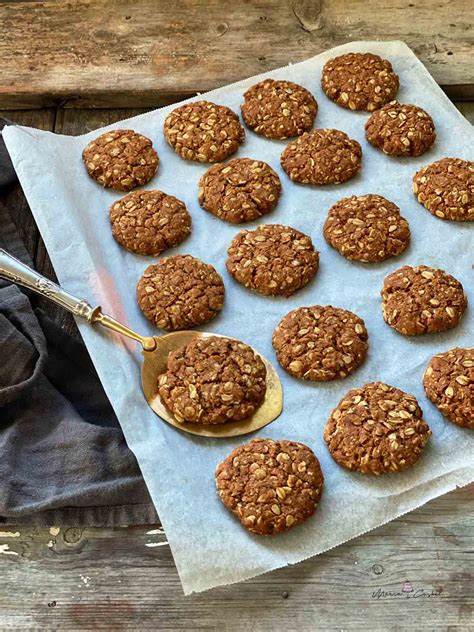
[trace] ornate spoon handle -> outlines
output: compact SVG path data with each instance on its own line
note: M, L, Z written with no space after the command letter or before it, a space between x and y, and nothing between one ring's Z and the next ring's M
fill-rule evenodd
M24 264L8 253L4 249L0 249L0 277L21 285L45 297L78 317L83 318L92 324L98 323L107 328L140 342L144 350L153 350L156 346L156 340L152 337L143 337L111 317L103 313L100 306L94 308L84 299L77 298L53 282Z

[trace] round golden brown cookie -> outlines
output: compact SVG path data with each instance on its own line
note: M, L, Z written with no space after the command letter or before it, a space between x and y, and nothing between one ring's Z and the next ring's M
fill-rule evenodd
M427 333L441 332L457 326L467 306L467 299L464 293L461 283L452 276L442 270L422 265L417 267L405 266L393 272L385 278L381 293L382 299L382 310L384 319L390 326L403 335L410 336Z
M258 438L238 447L216 468L216 482L218 493L222 502L250 532L260 535L276 535L304 522L315 512L322 493L324 479L319 462L311 449L304 444L285 440L278 441Z
M242 420L252 415L262 403L266 392L266 368L260 357L247 345L236 340L215 336L203 338L196 338L186 345L169 354L167 364L167 372L159 377L159 394L164 404L177 421L207 425Z
M307 184L315 184L319 185L344 182L356 175L361 166L362 150L360 144L347 136L344 132L333 129L318 129L305 133L287 145L281 155L281 165L292 181Z
M130 251L142 255L158 255L168 248L178 245L191 233L191 217L182 201L159 190L141 190L129 194L114 203L110 208L109 215L112 228L112 233L117 242Z
M345 108L353 110L361 110L374 111L392 100L397 94L399 87L399 80L389 61L370 53L347 53L327 61L323 68L321 81L322 89L330 99Z
M350 311L330 306L314 306L310 307L301 307L290 312L282 319L274 331L272 341L280 365L295 377L316 381L325 381L346 377L361 365L366 358L368 347L368 334L363 320Z
M213 266L202 261L190 255L176 255L160 259L158 262L147 267L137 285L137 302L146 317L158 327L170 331L185 329L206 323L216 316L223 306L225 289L222 279Z
M323 230L326 241L342 255L348 259L364 262L379 262L391 257L400 255L408 246L410 239L410 230L407 220L400 215L400 210L394 203L379 195L370 194L361 196L353 196L342 199L330 208Z
M83 151L82 157L89 175L104 187L112 188L121 191L129 191L134 188L145 184L154 176L159 164L158 156L152 145L152 141L144 136L131 130L112 130L103 134L89 143Z
M241 107L242 116L247 126L257 133L271 139L283 139L298 136L312 128L318 109L317 102L313 96L306 88L290 81L266 79L250 87L244 94L244 102Z
M446 352L438 354L431 359L425 372L423 380L424 389L428 397L450 421L463 427L474 429L474 348L462 348L456 347Z
M474 162L457 158L448 157L429 164L416 173L413 179L413 190L418 200L427 210L438 218L459 221L474 221Z
M349 390L332 412L324 430L324 437L331 455L338 464L348 469L374 475L400 471L412 465L418 461L431 434L430 429L422 417L422 411L415 397L395 387L379 382L375 382Z
M310 237L291 227L273 224L269 224L260 226L252 231L242 231L235 236L228 250L227 270L237 281L246 287L266 295L275 296L279 295L289 296L307 284L315 275L319 266L319 254L314 248Z
M224 220L236 224L254 220L272 211L276 206L281 190L280 179L274 170L265 162L246 158L237 158L226 163L214 165L200 178L198 198L201 207Z
M164 124L164 137L178 155L187 160L212 163L222 161L230 155L235 153L245 138L245 133L237 115L228 107L205 101L198 101L187 103L173 110L166 118Z
M372 114L367 121L365 127L366 139L374 146L380 149L385 153L392 156L419 156L428 150L434 143L436 136L434 123L430 115L423 109L414 105L401 104L396 101L392 101Z

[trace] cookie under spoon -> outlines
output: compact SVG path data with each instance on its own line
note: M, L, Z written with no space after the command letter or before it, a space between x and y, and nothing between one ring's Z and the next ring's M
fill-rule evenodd
M218 335L199 331L179 331L159 336L146 337L140 335L108 315L103 313L100 306L94 308L86 301L73 296L58 285L25 265L4 250L0 248L0 277L25 287L45 297L70 312L76 317L84 319L92 326L99 325L139 342L142 347L143 361L141 373L142 386L145 398L152 410L162 419L176 427L192 434L210 437L230 437L252 432L274 421L281 414L283 401L282 386L279 378L271 363L259 354L267 369L266 384L266 394L263 402L250 418L241 421L210 425L202 425L194 423L178 422L165 408L157 392L158 376L166 371L168 354L197 337L206 337Z

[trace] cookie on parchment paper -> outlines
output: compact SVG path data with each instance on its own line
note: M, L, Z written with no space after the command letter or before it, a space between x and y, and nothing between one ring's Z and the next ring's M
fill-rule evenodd
M288 144L281 155L280 164L292 181L301 183L322 185L345 182L356 175L361 166L362 150L360 144L355 140L349 138L344 132L333 129L316 129L311 132L307 132Z
M410 230L407 220L400 215L400 209L394 203L379 195L373 194L359 196L353 196L341 199L330 208L323 230L326 241L342 255L348 259L363 262L379 262L391 257L400 255L408 246L410 239Z
M159 164L159 159L150 139L132 130L112 130L104 133L89 143L83 151L82 156L88 174L102 186L121 191L129 191L138 186L144 185L154 176Z
M424 388L428 397L451 422L463 427L474 429L474 348L461 348L457 347L445 352L435 355L430 361L424 374L423 381Z
M434 143L436 136L434 123L430 115L420 107L409 104L401 104L396 101L392 101L372 114L367 121L365 127L366 139L374 146L380 149L385 153L392 156L418 156L426 152Z
M371 53L347 53L326 62L323 68L321 81L322 89L330 99L345 108L353 110L361 110L374 111L395 98L399 88L399 77L394 71L389 61Z
M319 253L315 250L310 237L293 228L275 224L262 225L251 231L244 230L237 234L229 246L226 266L228 271L238 282L248 288L269 296L289 296L299 289L305 286L315 275L319 266Z
M191 328L206 323L217 315L223 306L225 290L222 279L213 266L202 261L190 255L176 255L160 259L157 263L148 266L137 284L137 302L146 317L158 327L168 331L172 331Z
M384 473L400 471L412 465L418 461L431 434L429 427L422 417L422 411L415 397L395 387L379 382L375 382L349 390L332 412L324 430L324 437L331 455L338 464L348 469L367 474L379 475Z
M422 265L417 267L405 266L393 272L385 278L381 293L382 299L382 310L384 319L390 326L403 335L410 336L427 333L440 332L450 329L458 325L467 306L467 299L462 286L459 281L445 271Z
M361 365L366 358L368 347L368 334L363 320L352 312L331 306L313 306L309 307L301 307L290 312L282 319L274 331L272 341L280 365L295 377L316 381L326 381L346 377Z
M262 403L266 392L266 368L260 357L247 345L242 342L218 336L196 338L186 345L170 353L168 357L167 372L158 378L158 392L164 404L178 422L184 422L209 425L242 420L252 415Z
M216 469L216 484L218 493L222 502L250 532L259 535L276 535L304 522L314 514L321 497L324 479L318 459L310 448L304 444L291 441L258 438L236 448Z
M447 157L432 163L426 166L416 173L413 179L413 191L419 201L427 210L438 218L459 221L474 221L474 162L457 158L451 158Z
M306 88L290 81L266 79L250 87L244 94L244 102L241 107L242 116L247 126L255 132L270 139L283 139L298 136L312 128L318 109L317 102L313 96Z
M280 180L276 172L264 161L246 158L236 158L226 163L214 165L200 178L198 197L201 207L222 219L235 224L252 221L272 211L276 206L281 190Z
M207 101L195 101L175 108L166 118L164 124L164 137L178 155L187 160L212 163L224 160L230 155L235 153L245 138L245 132L237 116L230 108Z
M117 242L130 251L142 255L158 255L165 250L181 243L191 233L191 217L182 201L159 190L141 190L130 193L117 201L110 207L109 216L113 235Z

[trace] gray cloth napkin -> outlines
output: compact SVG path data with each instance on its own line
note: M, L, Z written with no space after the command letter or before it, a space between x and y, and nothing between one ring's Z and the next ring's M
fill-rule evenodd
M24 524L66 526L107 526L156 523L158 519L134 456L128 448L115 415L107 399L84 345L64 332L40 310L34 308L34 296L0 279L0 524ZM28 265L32 263L4 206L0 204L0 245ZM14 175L0 144L0 192L13 183Z

